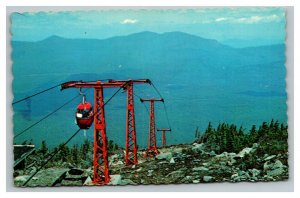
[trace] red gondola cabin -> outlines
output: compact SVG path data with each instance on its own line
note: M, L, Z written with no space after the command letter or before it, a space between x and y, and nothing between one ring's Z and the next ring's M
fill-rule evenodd
M93 116L93 109L92 105L88 102L84 102L86 103L80 103L77 108L76 115L76 122L80 129L89 129L93 122L94 117Z

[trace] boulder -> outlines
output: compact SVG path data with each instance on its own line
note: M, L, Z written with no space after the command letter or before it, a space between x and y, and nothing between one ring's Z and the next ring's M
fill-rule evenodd
M24 175L22 176L18 176L14 178L14 182L17 183L22 183L26 182L29 177L29 175Z
M143 168L141 166L140 168L135 171L138 172L142 171Z
M204 144L202 143L200 144L194 143L192 149L192 151L197 152L197 153L200 152L202 153L204 148Z
M201 181L197 180L194 180L191 182L195 183L199 183Z
M121 181L121 185L138 185L136 183L129 179L125 179Z
M174 158L171 158L170 163L171 164L175 164L175 162Z
M255 152L258 147L258 144L256 143L254 143L251 148L247 147L245 148L236 155L236 159L238 157L242 158L247 154L249 154Z
M88 176L83 185L87 185L88 186L93 185L93 183L91 177Z
M268 161L276 157L276 155L273 155L269 156L265 158L264 157L264 161Z
M179 178L184 177L185 173L183 171L179 170L175 171L174 171L168 174L166 177Z
M233 180L235 182L241 181L241 180L238 173L233 173L235 174L231 175L231 180Z
M196 167L191 170L195 171L208 171L210 169L203 167Z
M247 154L249 154L252 150L253 149L248 147L246 148L245 148L237 154L237 156L242 158Z
M110 157L111 158L110 161L114 161L114 160L119 158L119 155L117 154L115 154Z
M152 176L154 174L152 174L154 170L148 170L148 172L147 176Z
M214 177L210 176L204 176L203 179L204 182L213 182L214 181Z
M122 184L122 180L121 175L110 175L111 180L110 181L108 185L121 185Z
M246 181L246 180L250 179L250 176L247 172L239 170L238 172L233 174L232 176L231 174L231 180L234 182Z
M175 148L173 151L173 152L178 154L182 154L183 149L181 148Z
M115 164L119 165L123 165L124 163L121 161L119 161Z
M166 153L161 153L157 155L156 156L155 158L159 160L164 160L162 159L167 160L169 161L173 156L171 152L164 152Z
M271 177L278 176L282 174L284 171L284 166L280 160L277 160L273 163L271 163L268 161L264 163L264 170L270 178Z
M254 168L252 169L247 170L251 173L252 177L253 178L259 176L259 175L261 171Z

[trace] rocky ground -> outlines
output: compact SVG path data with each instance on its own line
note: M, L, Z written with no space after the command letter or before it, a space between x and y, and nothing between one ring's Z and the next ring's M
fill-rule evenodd
M287 154L270 155L266 154L259 158L255 157L255 151L259 145L255 144L250 148L245 148L238 153L229 153L225 152L217 155L213 150L209 152L205 150L205 144L195 144L177 145L159 149L160 154L153 158L145 158L142 150L138 154L139 164L131 166L123 165L124 153L109 155L111 181L109 185L128 185L151 184L169 184L192 183L223 182L238 182L245 181L249 182L270 181L280 181L288 179L288 168L286 164L288 158ZM76 167L56 166L58 167L48 168L41 171L28 183L28 186L70 186L92 185L91 178L93 173L92 168L84 169L80 169ZM19 171L14 178L15 185L20 186L26 181L30 174L35 173L36 167L31 167L30 171L25 172Z

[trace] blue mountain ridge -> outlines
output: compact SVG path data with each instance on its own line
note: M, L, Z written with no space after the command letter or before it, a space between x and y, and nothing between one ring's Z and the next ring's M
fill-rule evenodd
M220 121L226 121L247 126L258 124L262 121L276 119L286 122L285 61L285 44L242 48L235 48L224 45L215 40L207 39L181 32L169 32L160 34L152 32L141 32L129 35L114 37L106 39L69 39L55 36L36 42L12 41L13 74L14 74L13 88L15 100L58 83L73 80L122 79L148 78L152 80L165 98L174 129L178 134L169 141L174 142L190 141L193 135L195 127L200 125L203 131L209 121L216 123ZM23 125L20 119L34 120L60 105L78 92L73 89L62 92L58 89L50 93L42 100L34 99L28 104L14 106L15 112L19 112L22 116L14 118L17 126L21 129ZM124 94L120 94L111 109L118 117L111 117L111 124L122 130L124 113L118 101L125 101ZM159 97L149 86L142 85L135 88L138 95L151 97ZM142 113L142 106L137 106L137 114L145 125L141 126L142 131L147 131L147 116ZM158 106L158 117L162 118L157 123L167 125L165 116ZM70 105L66 107L72 117L75 106ZM106 99L113 94L115 90L105 90ZM87 98L92 98L94 94L90 90ZM181 134L182 130L187 131L191 135Z

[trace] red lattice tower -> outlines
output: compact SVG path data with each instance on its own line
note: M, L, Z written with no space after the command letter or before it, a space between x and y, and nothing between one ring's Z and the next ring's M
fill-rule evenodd
M110 179L109 174L109 165L107 151L107 139L106 132L105 113L104 108L105 102L104 104L103 88L117 88L124 87L127 83L112 83L96 81L97 82L91 82L74 81L70 82L62 83L61 89L72 88L70 87L77 88L94 88L94 129L94 155L93 164L94 170L93 183L99 185L103 185L109 183Z
M166 131L171 132L171 129L169 128L163 128L161 129L157 129L157 131L161 131L162 133L162 146L165 147L166 145L166 136L165 132L168 132Z
M140 99L141 102L150 102L150 115L149 130L148 143L148 147L146 152L146 156L154 156L158 154L159 154L159 152L156 145L156 138L155 121L154 106L154 102L163 102L165 101L161 98L162 99L156 99L150 98L152 99Z
M151 81L148 79L144 79L142 80L126 80L128 81L120 80L109 80L109 82L120 82L124 83L127 82L125 89L127 92L127 101L126 122L126 142L125 147L126 145L125 152L125 164L128 165L138 164L137 153L136 132L135 122L134 103L134 99L133 84L139 84L146 83L151 84Z

